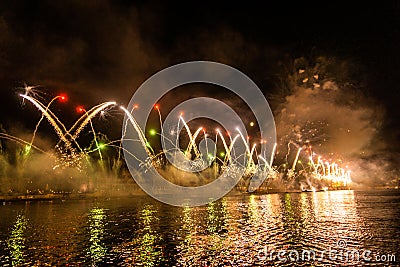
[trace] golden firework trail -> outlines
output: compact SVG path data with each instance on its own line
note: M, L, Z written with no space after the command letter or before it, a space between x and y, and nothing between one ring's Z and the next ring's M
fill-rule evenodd
M41 103L38 101L26 95L20 94L20 96L29 101L41 111L42 113L53 127L54 127L55 131L59 137L66 145L66 147L72 150L72 146L70 142L63 133L63 132L67 132L65 128L65 127L54 114Z
M137 122L132 115L127 109L122 106L119 107L124 111L124 112L127 116L129 120L138 134L139 138L140 141L143 147L151 159L154 155L149 149L149 145L147 140L143 132Z

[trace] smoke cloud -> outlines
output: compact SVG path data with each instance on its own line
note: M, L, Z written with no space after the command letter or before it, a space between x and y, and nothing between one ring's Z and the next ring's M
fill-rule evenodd
M352 80L348 72L350 62L341 62L337 59L322 57L318 57L314 59L297 58L293 62L285 82L286 90L282 91L288 95L277 98L284 100L276 107L276 121L279 144L279 158L283 161L289 156L292 160L297 149L290 151L290 143L303 148L311 147L315 157L321 156L325 160L338 163L352 171L352 178L355 183L366 186L381 184L390 184L394 174L388 174L392 167L388 158L384 152L388 144L380 138L385 115L385 108L369 98L358 88L354 85L357 81ZM301 153L302 157L306 159L311 154Z

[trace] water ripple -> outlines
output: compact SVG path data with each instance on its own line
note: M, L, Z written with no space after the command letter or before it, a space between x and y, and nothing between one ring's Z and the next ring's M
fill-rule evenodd
M33 202L29 204L15 203L0 207L1 216L0 223L0 262L2 266L202 266L388 266L398 266L399 261L388 261L389 256L400 256L400 227L398 221L400 217L400 197L398 191L369 191L363 192L343 191L230 196L202 207L190 208L181 208L164 205L147 197L99 200L86 200L59 202ZM371 250L368 262L361 254Z

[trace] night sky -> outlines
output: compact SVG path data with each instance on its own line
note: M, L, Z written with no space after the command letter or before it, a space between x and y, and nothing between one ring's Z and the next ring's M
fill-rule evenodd
M43 97L48 101L62 91L69 95L68 103L54 105L54 111L68 124L78 117L75 111L77 105L88 107L111 99L126 105L137 87L146 79L161 69L174 64L191 60L210 60L229 64L247 74L263 91L270 101L269 96L277 94L277 86L287 64L299 57L314 58L318 56L331 57L353 63L354 68L348 72L351 80L364 96L373 100L371 105L379 105L384 112L383 121L380 137L390 144L385 149L394 154L400 152L400 107L400 90L398 80L400 76L400 1L382 1L378 3L357 5L341 4L335 1L312 4L303 1L295 3L280 1L280 4L269 2L261 6L246 2L218 4L205 2L178 4L138 1L0 1L0 122L5 130L12 132L14 128L31 129L41 115L29 105L22 105L18 94L23 83L38 85ZM118 135L122 116L115 112L107 123ZM217 98L221 93L214 88L204 88L203 94L213 93ZM184 100L193 94L187 88L178 92ZM49 127L43 126L42 133L54 136ZM202 89L193 89L201 96Z

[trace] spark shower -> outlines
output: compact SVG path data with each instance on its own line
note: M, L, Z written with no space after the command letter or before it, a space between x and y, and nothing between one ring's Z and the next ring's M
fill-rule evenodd
M121 139L106 142L98 141L100 137L93 125L92 120L111 109L121 110L128 118L128 122L135 130L139 138L131 141L140 144L147 153L147 159L141 162L142 171L146 173L151 165L168 180L177 183L185 184L185 172L172 167L166 159L166 155L175 156L176 161L189 159L197 164L190 166L195 171L203 166L209 166L205 170L188 175L188 179L193 179L193 176L203 181L210 182L223 171L228 171L228 175L234 175L234 172L243 171L243 175L235 188L240 191L246 191L254 174L258 173L266 178L261 186L251 190L272 190L276 188L288 190L325 190L343 188L348 188L351 183L351 171L339 163L320 155L310 147L304 148L293 142L286 144L296 148L293 152L296 158L291 162L275 162L275 155L277 147L275 142L269 161L257 153L258 146L257 142L252 143L238 128L236 132L227 132L222 129L207 129L203 126L196 129L191 129L185 120L184 112L176 118L177 129L182 129L181 134L185 135L189 141L186 147L180 147L179 140L169 140L169 133L158 132L154 129L147 129L148 135L139 127L135 117L135 111L140 108L140 102L129 110L113 101L108 101L97 105L87 110L78 106L77 111L83 115L68 129L50 108L54 101L67 101L67 95L57 95L45 104L30 95L29 91L19 96L25 101L35 106L42 115L32 132L32 137L29 141L6 133L0 133L0 138L14 142L22 147L24 161L44 154L53 159L52 169L59 172L64 170L73 168L84 174L92 163L92 157L99 158L99 164L103 163L103 154L111 152L105 148L114 149L120 158L123 150L122 142L125 132ZM44 118L50 123L59 139L52 150L47 150L35 145L36 134ZM162 150L158 151L151 144L146 136L157 136L173 145L173 151ZM79 136L85 130L91 133L95 148L82 147L79 141ZM200 149L199 142L206 140L211 137L217 145L213 148ZM234 146L239 143L245 147L245 153L237 155ZM156 104L152 110L158 114L160 123L164 122L160 112L160 105ZM71 191L82 192L82 186ZM215 151L216 147L222 147L221 151ZM125 167L119 164L119 168ZM80 181L83 185L86 181ZM134 156L131 152L124 150Z

